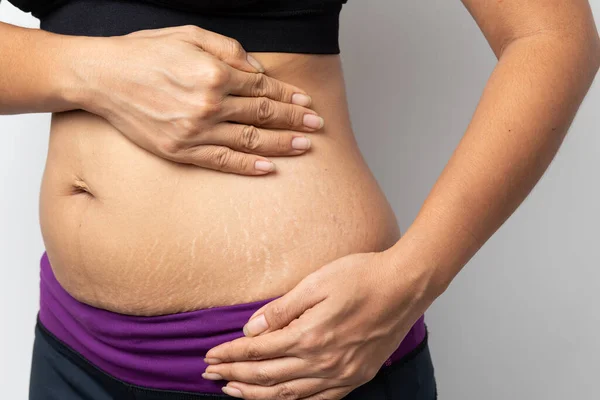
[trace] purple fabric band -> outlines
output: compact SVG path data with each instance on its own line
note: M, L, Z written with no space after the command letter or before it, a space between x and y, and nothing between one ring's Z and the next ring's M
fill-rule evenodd
M129 316L95 308L77 301L62 288L55 277L45 252L41 259L40 322L56 337L106 373L124 382L148 388L205 393L222 393L221 388L227 382L205 380L201 376L207 366L203 361L206 352L214 346L243 336L242 327L256 310L274 299L268 299L250 303L204 309L190 312L150 317ZM382 367L390 365L418 346L425 337L425 324L422 316L412 328L404 340Z

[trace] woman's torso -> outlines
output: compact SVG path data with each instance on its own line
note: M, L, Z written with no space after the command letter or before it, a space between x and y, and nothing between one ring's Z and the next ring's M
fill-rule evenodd
M277 172L263 177L250 177L222 173L163 160L137 147L101 118L83 111L53 114L48 157L41 190L40 217L44 242L57 279L69 293L82 302L125 314L158 315L254 301L284 294L304 277L328 262L350 253L381 251L390 247L400 238L400 232L394 214L357 148L350 123L339 56L273 53L252 53L266 68L268 75L303 88L313 97L313 108L327 121L322 132L311 135L312 149L304 155L291 157L271 157L277 166Z

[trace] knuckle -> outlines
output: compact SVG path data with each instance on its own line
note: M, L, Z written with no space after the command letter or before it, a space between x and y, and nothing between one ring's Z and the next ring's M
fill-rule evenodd
M191 38L200 39L203 32L203 29L197 26L190 24L186 25L178 26L170 28L165 28L171 30L176 37L179 37L185 40L189 40L191 36Z
M320 363L319 363L322 370L330 372L338 369L340 365L340 363L339 359L330 355L326 355Z
M246 125L242 130L240 137L240 147L250 150L256 150L260 145L260 135L259 131L256 127L251 125Z
M300 114L299 110L295 107L290 107L290 109L286 113L287 121L286 121L289 127L293 127L297 126L302 125L300 122Z
M269 98L261 97L258 103L257 118L259 123L263 124L269 121L273 118L275 111L273 104Z
M143 37L148 35L152 32L150 30L146 29L142 29L137 31L131 32L123 36L132 37Z
M197 107L195 107L196 111L196 115L198 119L203 120L208 120L213 118L220 114L222 110L222 104L218 103L201 102Z
M274 384L274 380L270 374L264 369L266 368L259 368L256 372L256 379L258 384L265 386L270 386Z
M367 367L364 369L363 378L365 382L366 382L370 381L375 378L375 377L379 371L379 368L371 367Z
M184 25L177 28L176 29L182 32L189 34L198 34L201 30L200 28L196 26L191 24L186 24L188 25Z
M307 352L311 352L316 348L318 343L318 339L314 333L312 332L305 332L300 338L299 342L299 346L302 350L303 351Z
M283 400L295 400L299 398L298 394L297 393L293 388L286 384L282 384L277 390L277 398Z
M227 38L227 44L229 51L229 52L233 57L240 58L244 56L245 52L244 48L243 47L240 42L236 40L231 38Z
M182 148L181 142L175 139L171 138L167 138L159 142L158 147L160 152L165 155L172 157L179 153Z
M230 166L230 162L231 154L228 148L220 148L216 150L215 149L213 155L214 161L217 167L221 169L226 169Z
M343 381L348 382L354 383L363 384L373 379L378 371L378 370L370 366L364 365L357 365L353 363L349 363L343 370L340 377Z
M256 97L263 97L267 95L268 83L267 76L262 73L257 73L253 75L254 79L253 88L253 96Z
M254 167L251 164L251 160L253 160L249 157L239 157L236 162L236 166L239 171L247 171Z
M175 127L177 135L182 138L185 139L191 138L197 134L198 130L197 124L190 118L180 118L174 122Z
M357 371L356 367L350 364L350 365L345 366L339 375L340 379L344 382L351 382L358 381Z
M263 353L263 352L260 346L256 344L250 344L246 350L245 353L246 358L250 359L251 360L256 360L260 359Z
M219 88L223 86L228 82L230 78L230 74L228 70L224 66L217 63L213 63L209 66L205 67L204 71L205 79L207 83L210 88Z
M290 150L292 135L284 134L278 134L276 137L276 147L279 151L284 152L286 152Z
M335 339L333 338L331 333L327 332L322 332L315 329L309 327L304 333L302 337L302 341L307 351L321 351L321 349L325 349L329 343L335 343Z
M291 100L291 99L293 92L287 88L284 84L280 83L278 83L272 91L274 92L274 96L276 96L276 99L286 101Z
M198 36L198 32L194 28L194 26L188 25L189 26L184 26L169 28L164 28L166 32L171 38L176 39L180 41L189 42L190 38L194 38Z

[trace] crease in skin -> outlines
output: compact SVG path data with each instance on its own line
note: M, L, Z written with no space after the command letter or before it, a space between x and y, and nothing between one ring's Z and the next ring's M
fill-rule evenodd
M196 247L197 237L194 237L190 246L190 258L192 262L195 262L196 260Z
M158 245L158 238L155 238L153 243L149 250L146 251L146 255L145 255L143 264L143 268L147 268L149 266L149 262L148 260L150 256L151 256Z
M250 241L250 233L247 226L243 224L239 224L241 225L241 229L244 236L244 243L249 243ZM248 263L250 263L252 259L252 255L249 247L248 246L244 246L244 250L245 260Z
M70 114L55 119L44 193L45 240L59 274L76 284L66 290L81 291L84 300L96 306L104 304L112 311L137 315L159 315L268 298L285 292L310 273L338 257L360 250L374 250L391 241L389 223L392 218L370 176L362 170L363 163L353 141L336 57L293 56L270 54L263 57L269 73L310 93L316 110L327 120L324 131L311 137L314 147L302 157L277 157L277 174L258 179L222 173L167 162L134 145L105 120L83 112ZM69 192L72 177L79 177L96 197L72 196L66 200L56 194ZM84 217L81 230L70 229ZM82 201L91 206L85 213Z
M269 239L267 235L263 230L259 238L261 243L263 256L263 265L262 263L263 270L259 280L251 283L257 286L262 286L269 283L272 279L273 273L273 269L276 268L278 273L285 272L287 265L282 265L274 266L272 260L271 252L268 247Z
M88 282L94 282L94 279L89 272L88 266L84 260L85 260L83 252L82 239L85 235L82 235L83 226L83 222L85 218L87 210L92 204L88 202L85 206L83 210L80 212L75 235L77 242L76 250L78 254L77 253L77 258L81 264L78 269ZM95 284L90 285L92 298L97 302L99 301L99 293Z
M73 182L74 194L82 193L83 192L93 196L89 187L86 183L85 181L78 177L76 177Z
M129 268L135 264L131 261L134 260L134 254L136 253L135 249L131 249L131 247L128 252L128 256L127 256L125 264L123 267L125 268Z
M166 247L160 248L159 246L159 256L157 261L154 265L148 266L150 267L146 269L146 276L145 274L146 279L146 283L152 280L152 278L156 275L157 271L160 271L163 267L164 259L166 254L168 250L167 251ZM147 287L143 290L146 291Z
M229 234L228 228L228 224L223 224L224 234L225 239L226 237L226 242L225 249L231 252L233 254L229 255L233 258L236 258L237 255L234 247L232 250L231 242L231 238Z
M246 240L250 237L249 233L243 226L244 219L238 205L236 203L234 198L230 196L229 201L230 207L229 209L234 211L238 219L234 221L235 226L242 226L242 233ZM225 259L227 259L228 253L233 249L237 259L237 251L243 252L247 261L250 257L249 256L250 253L248 248L236 242L236 246L231 246L229 235L227 238L228 244L223 255Z
M190 248L190 257L189 264L186 269L186 279L188 282L192 282L194 278L193 276L194 268L197 262L196 257L196 247L197 237L193 237L192 241L189 246Z

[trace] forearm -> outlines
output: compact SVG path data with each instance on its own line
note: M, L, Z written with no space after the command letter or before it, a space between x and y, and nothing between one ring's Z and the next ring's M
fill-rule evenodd
M49 33L42 30L23 28L0 22L0 114L12 114L38 112L55 112L79 108L74 99L77 89L73 83L73 78L70 73L71 65L76 57L74 42L78 38Z
M584 41L558 38L546 34L516 40L505 49L485 88L479 104L464 136L428 196L414 221L400 240L391 250L397 260L422 274L426 294L431 300L441 294L462 268L523 201L543 174L556 154L573 119L598 69L599 58L596 38Z

